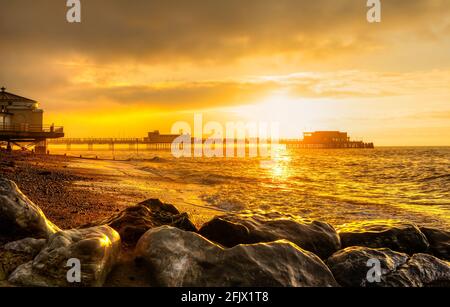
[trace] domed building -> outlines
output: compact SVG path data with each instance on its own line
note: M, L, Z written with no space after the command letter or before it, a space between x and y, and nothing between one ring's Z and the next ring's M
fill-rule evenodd
M0 125L2 125L3 129L8 128L12 130L22 130L26 131L31 129L42 128L43 124L43 110L38 108L38 102L30 99L7 92L5 87L2 87L0 93Z
M6 91L5 87L0 88L0 142L7 143L8 149L11 149L11 143L25 149L31 146L36 146L36 152L46 152L46 140L50 138L58 138L64 136L62 127L45 126L43 122L43 115L44 111L40 109L37 101L14 94Z

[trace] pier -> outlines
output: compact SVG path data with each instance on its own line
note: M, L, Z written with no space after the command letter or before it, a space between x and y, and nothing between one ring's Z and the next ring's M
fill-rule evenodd
M94 150L94 146L103 146L107 145L110 150L115 150L116 146L121 145L126 145L130 150L134 150L138 149L140 145L144 145L149 150L170 150L172 142L158 142L150 141L145 138L63 138L57 139L49 140L48 145L65 145L67 150L71 150L73 145L81 145L86 146L89 151Z
M171 147L173 140L151 140L147 138L60 138L47 141L49 145L60 145L65 146L67 150L71 150L73 146L83 146L90 151L94 151L96 146L107 146L109 150L114 151L117 146L127 146L130 151L142 149L151 150L171 150ZM279 144L284 145L288 148L313 149L349 149L353 148L366 149L370 149L374 148L374 143L365 143L361 141L334 142L322 143L306 143L302 140L298 139L283 139L276 143ZM245 146L262 144L256 139L252 141L247 139L245 142ZM223 144L224 148L228 144L226 140L223 140ZM238 145L240 143L234 140L234 144ZM194 144L194 138L190 144ZM270 140L266 144L271 145ZM202 141L204 144L205 140Z
M0 125L0 144L5 143L8 150L11 150L11 146L15 145L23 149L27 149L30 147L34 146L37 152L42 153L46 153L46 148L47 140L52 139L60 138L64 137L64 132L63 127L47 126L28 126L24 127L12 126Z

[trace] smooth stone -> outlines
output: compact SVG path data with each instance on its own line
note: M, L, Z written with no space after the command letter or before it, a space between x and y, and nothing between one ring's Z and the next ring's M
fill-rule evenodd
M450 232L433 228L421 227L420 229L424 234L427 238L430 245L430 251L433 255L437 257L445 260L450 261Z
M59 232L51 236L47 244L32 261L18 267L9 277L9 282L23 286L51 287L66 286L76 286L93 287L102 286L108 274L116 262L120 252L121 244L119 235L115 230L108 226L100 226L92 228L67 230ZM67 266L69 259L80 259L81 267L81 283L70 283L67 279L67 273L72 268Z
M310 252L304 250L292 243L285 240L267 243L261 243L249 245L239 245L229 249L220 247L196 233L184 231L174 227L165 226L150 230L143 235L136 246L136 257L148 265L152 272L156 284L165 287L280 287L319 287L338 286L330 271L319 257Z
M16 251L12 250L6 250L0 247L0 281L6 281L10 275L14 270L25 263L29 262L33 259L33 255L25 252Z
M201 235L226 247L231 247L241 244L251 244L263 242L269 242L284 239L292 242L302 248L314 253L323 259L325 259L341 248L340 239L336 231L330 224L318 221L313 221L292 216L293 215L284 215L273 212L269 213L259 212L255 213L241 214L232 214L215 217L214 219L204 224L199 231Z
M414 254L406 264L402 266L395 272L386 276L385 283L387 286L394 287L450 287L450 262L445 261L428 254Z
M0 177L0 241L9 242L28 237L39 238L48 238L60 229L47 219L41 209L30 200L22 193L14 182Z
M446 287L450 286L450 263L439 259L431 255L425 254L415 254L411 257L404 253L395 252L389 249L375 249L364 247L350 247L337 252L325 261L339 284L346 287L425 287L442 286ZM373 264L368 265L371 258L380 261L381 269L380 282L369 282L368 275L374 277L372 269L374 268Z
M107 219L95 224L108 225L117 231L120 235L123 243L134 246L143 234L150 229L164 225L168 225L188 231L197 231L195 225L191 222L187 213L180 213L176 207L170 204L166 204L157 199L150 199L136 205L129 207Z
M342 286L347 287L367 287L373 285L367 280L367 275L371 267L368 266L369 259L376 259L380 261L383 276L394 271L408 260L408 255L390 250L386 248L380 249L375 249L356 246L358 247L349 247L339 251L332 255L326 262L338 283Z
M37 255L43 248L48 240L44 239L26 238L21 240L5 244L2 248L6 250L26 253L32 255L33 257Z
M411 223L407 223L398 221L381 220L383 221L373 221L349 223L341 226L338 230L343 248L354 246L361 246L373 248L388 248L392 250L409 254L428 252L429 244L427 239L417 226Z
M32 260L40 251L44 247L46 243L46 239L25 238L21 240L8 243L1 247L0 248L0 280L4 280L8 279L9 275L19 266Z

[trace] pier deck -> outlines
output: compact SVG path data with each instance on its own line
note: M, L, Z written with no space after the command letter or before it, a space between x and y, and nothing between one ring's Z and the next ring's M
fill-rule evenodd
M47 151L46 144L48 139L55 139L64 137L64 132L63 127L47 126L18 125L7 126L6 125L0 125L0 147L2 143L6 145L7 150L12 150L12 145L18 146L24 150L28 149L29 147L34 146L37 153L46 153Z
M60 138L64 137L64 132L63 127L47 126L8 126L0 125L0 141L7 142L37 142L44 141L47 139L51 139Z
M90 151L96 145L107 145L112 151L116 145L127 145L131 148L141 145L145 145L149 149L170 149L172 142L154 141L147 138L62 138L58 139L53 139L48 141L48 145L65 145L69 151L73 145L86 145ZM361 141L352 141L341 143L307 144L297 139L282 139L277 143L292 148L318 149L349 148L374 148L373 143L365 143ZM247 140L246 145L259 143L257 142L253 143ZM226 141L224 141L224 145L226 145Z

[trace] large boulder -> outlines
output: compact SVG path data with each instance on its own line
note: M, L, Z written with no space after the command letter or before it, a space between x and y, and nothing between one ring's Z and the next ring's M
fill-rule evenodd
M6 280L11 273L19 266L32 260L40 251L46 243L46 239L39 239L28 238L18 241L11 242L1 247L0 248L0 280Z
M41 209L31 201L22 193L14 182L0 177L0 244L28 237L39 238L47 238L59 230L60 229L47 219Z
M99 226L99 227L61 231L51 236L47 244L33 260L18 267L9 277L9 282L19 285L26 286L48 287L67 286L102 286L108 274L119 256L121 244L119 234L113 229L108 226ZM70 283L67 278L68 272L72 267L69 266L72 259L77 259L81 265L81 279L80 283Z
M2 249L11 251L27 253L34 257L35 256L42 250L45 245L47 241L48 240L42 239L26 238L21 240L8 243L3 246L2 245Z
M303 219L289 215L283 215L275 212L267 213L261 212L257 213L231 214L216 217L202 226L199 233L203 236L226 247L232 247L241 244L251 244L263 242L269 242L284 239L294 243L304 249L314 253L323 259L327 258L341 247L339 236L333 227L329 224L322 222Z
M340 286L351 287L420 287L443 286L450 286L450 263L439 259L433 256L425 254L417 254L410 256L404 253L395 252L387 248L381 249L375 249L364 247L350 247L339 251L332 255L326 262ZM379 271L377 274L377 263L379 263ZM375 280L378 273L379 280Z
M433 228L421 227L420 229L424 234L427 238L430 245L430 251L433 255L437 257L445 260L450 261L450 232Z
M428 254L415 254L409 259L407 263L402 266L396 271L386 276L385 281L385 285L393 287L450 287L450 262L445 261Z
M9 275L18 267L25 263L30 261L34 258L30 255L25 253L20 252L8 251L0 249L0 281L4 281L8 279Z
M392 250L409 254L427 252L429 245L427 238L425 236L416 225L399 221L389 221L383 220L381 221L372 221L348 223L340 227L338 230L343 248L354 246L361 246L373 248L388 248Z
M239 245L229 249L224 249L196 233L190 232L167 226L163 226L149 231L141 237L136 248L137 259L141 259L152 270L156 285L160 286L181 287L229 287L233 286L246 287L267 287L338 286L327 266L316 255L302 249L290 242L283 240L275 242L249 245Z
M166 204L157 199L150 199L136 205L129 207L107 219L94 224L87 225L86 227L97 225L107 225L113 228L120 234L122 242L128 245L135 245L136 243L143 234L150 229L164 225L168 225L188 231L197 231L195 225L191 222L187 213L180 213L176 207L170 204Z
M371 286L372 284L367 278L368 273L372 265L369 260L374 259L379 261L381 265L381 274L384 275L389 274L408 261L408 255L396 252L386 248L380 249L373 249L359 246L357 247L349 247L339 251L332 255L326 262L326 263L332 272L335 278L341 286L348 287L362 287Z

